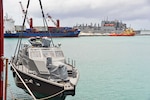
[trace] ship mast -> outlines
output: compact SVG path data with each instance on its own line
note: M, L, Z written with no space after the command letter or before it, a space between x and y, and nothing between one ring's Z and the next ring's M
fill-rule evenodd
M3 100L3 63L4 49L4 33L3 30L4 32L3 27L3 0L0 0L0 100Z

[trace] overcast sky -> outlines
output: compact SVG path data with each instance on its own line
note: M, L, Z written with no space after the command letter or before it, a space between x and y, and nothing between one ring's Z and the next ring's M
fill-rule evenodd
M63 26L73 26L77 24L88 24L92 23L95 24L100 24L102 20L118 20L123 22L127 24L128 28L130 26L135 29L150 29L150 0L41 0L43 5L43 7L45 14L48 13L52 16L54 20L59 19L60 19L60 25ZM20 25L18 24L22 24L23 16L19 2L20 1L22 2L24 8L26 9L27 2L28 0L3 0L4 10L4 14L5 16L7 12L7 15L15 20L15 24ZM42 21L41 12L39 4L39 0L30 0L29 12L28 17L32 17L34 21L34 25L41 25ZM48 25L53 25L52 22L47 22L50 24Z

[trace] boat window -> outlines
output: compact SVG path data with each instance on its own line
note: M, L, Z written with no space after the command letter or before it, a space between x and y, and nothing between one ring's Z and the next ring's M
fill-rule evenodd
M42 52L44 57L54 57L54 52L52 51L47 50L43 50Z
M32 58L39 57L37 58L41 57L41 55L40 50L33 49L31 50L30 51L30 57Z
M56 55L56 57L63 57L64 56L62 51L55 51Z

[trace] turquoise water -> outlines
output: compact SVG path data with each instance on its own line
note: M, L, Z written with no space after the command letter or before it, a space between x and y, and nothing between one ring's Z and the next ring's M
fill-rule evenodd
M80 73L80 78L77 86L76 93L75 97L69 96L65 100L150 100L150 44L150 36L144 36L122 37L115 37L99 36L97 37L90 37L68 38L53 38L56 45L59 41L62 45L62 48L66 56L76 60L76 66ZM9 82L10 86L8 88L8 98L13 95L18 98L22 98L26 100L30 100L32 98L23 91L15 86L14 81L12 78L12 73L9 73ZM9 58L14 52L17 40L18 39L5 39L5 57ZM23 39L24 42L28 39ZM10 92L11 89L12 95Z

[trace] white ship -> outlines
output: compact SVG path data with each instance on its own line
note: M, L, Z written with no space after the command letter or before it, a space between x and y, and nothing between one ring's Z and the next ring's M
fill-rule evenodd
M112 21L104 20L101 22L101 26L100 24L93 24L91 23L90 25L86 24L79 24L73 27L80 29L81 33L80 31L80 35L109 35L111 33L117 33L117 34L121 33L127 29L128 29L127 25L124 23L120 21L116 20ZM139 30L134 32L137 34L140 34L140 31Z

